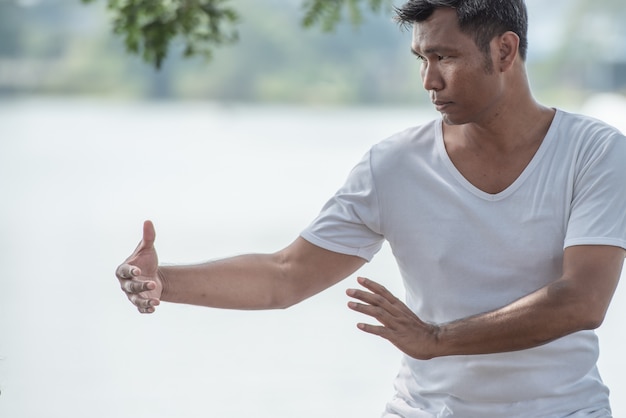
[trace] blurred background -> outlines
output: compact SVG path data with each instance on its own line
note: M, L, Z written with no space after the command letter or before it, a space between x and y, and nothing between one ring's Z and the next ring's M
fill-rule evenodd
M418 64L409 52L410 32L399 30L388 12L366 15L358 28L343 21L332 34L301 26L303 4L297 0L241 0L233 3L240 14L239 43L217 49L210 60L181 58L183 45L173 45L160 70L127 53L122 40L111 32L111 13L105 0L83 5L79 0L0 0L0 405L0 418L239 417L377 417L393 392L392 383L400 360L397 350L384 341L359 333L354 324L362 318L346 308L345 288L355 285L354 277L291 309L273 312L234 312L165 304L152 316L137 315L120 291L113 272L140 240L143 219L153 219L157 229L157 248L163 263L198 262L245 252L270 252L289 244L313 218L370 146L395 132L436 117L420 84ZM527 0L530 17L529 75L537 98L546 104L599 117L626 132L626 4L620 0ZM626 295L620 286L601 330L600 371L611 389L615 417L626 416L626 362L622 349L626 334L619 323L626 313ZM384 247L378 257L358 273L381 281L400 297L404 293L388 247Z
M111 34L112 13L107 10L107 0L95 0L84 6L80 0L1 0L0 6L0 93L3 97L16 98L32 95L138 99L206 100L223 103L237 102L360 105L411 105L426 103L427 95L419 93L421 87L415 63L407 53L409 33L392 24L390 11L365 15L362 25L355 27L344 20L333 33L325 33L317 28L302 29L301 22L303 13L301 0L242 0L232 3L240 14L239 43L217 49L211 63L201 58L186 60L180 58L183 44L174 42L160 72L125 52L121 38ZM535 90L540 99L559 105L578 106L591 94L599 92L626 92L626 80L626 9L621 0L556 0L548 2L529 0L530 28L530 44L528 64Z

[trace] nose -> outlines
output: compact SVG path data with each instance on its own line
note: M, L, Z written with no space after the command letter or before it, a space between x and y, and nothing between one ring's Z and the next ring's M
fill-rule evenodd
M438 91L444 88L444 84L443 79L438 65L437 63L427 62L422 63L421 73L423 84L424 89L428 91Z

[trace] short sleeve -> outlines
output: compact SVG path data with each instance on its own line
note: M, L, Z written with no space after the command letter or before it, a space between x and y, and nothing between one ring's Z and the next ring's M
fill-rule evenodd
M577 174L574 180L574 189L564 246L587 245L611 245L626 248L626 137L611 129L607 128L602 130L595 136L601 135L602 139L595 138L594 144L586 149L579 157Z
M380 249L384 239L380 230L380 220L379 207L375 184L372 174L370 159L370 151L365 156L352 170L346 182L329 201L325 204L317 218L301 233L302 237L313 244L328 250L344 254L359 256L369 262Z

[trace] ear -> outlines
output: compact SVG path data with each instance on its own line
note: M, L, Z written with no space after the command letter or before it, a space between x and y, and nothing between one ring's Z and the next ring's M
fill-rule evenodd
M518 52L519 48L519 43L520 41L518 35L511 31L508 31L493 39L494 44L492 44L492 51L494 51L496 68L503 72L507 71L519 58Z

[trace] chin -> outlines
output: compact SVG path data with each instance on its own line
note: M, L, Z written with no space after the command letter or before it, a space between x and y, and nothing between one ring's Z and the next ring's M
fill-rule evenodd
M453 126L456 125L462 125L474 122L476 121L476 114L471 112L448 112L444 111L440 112L443 122L447 125Z
M469 121L467 120L454 117L447 114L442 114L442 119L445 124L453 126L454 125L462 125L468 123Z

